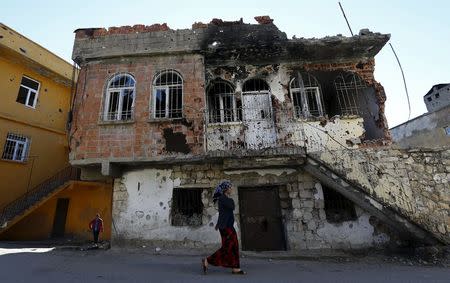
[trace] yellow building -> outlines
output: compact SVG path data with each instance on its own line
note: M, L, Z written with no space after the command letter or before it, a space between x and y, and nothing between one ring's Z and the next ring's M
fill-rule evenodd
M69 167L68 158L69 152L67 130L67 120L70 108L73 82L78 70L66 61L5 25L0 23L0 200L0 239L36 240L56 236L71 235L87 238L89 234L86 228L88 220L94 217L97 211L104 213L105 222L110 222L111 189L109 184L88 183L77 181L77 171ZM107 226L105 235L109 238L110 231Z

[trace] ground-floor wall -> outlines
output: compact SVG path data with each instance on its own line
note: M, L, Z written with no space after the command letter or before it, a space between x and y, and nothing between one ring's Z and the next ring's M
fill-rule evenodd
M57 213L57 206L58 200L64 199L68 200L67 214L64 229L64 238L80 241L92 240L92 235L88 226L90 221L95 217L96 213L100 213L105 225L102 239L107 240L111 238L112 223L111 216L112 191L111 184L101 183L73 181L68 187L49 199L35 210L26 216L6 231L0 235L0 240L45 240L53 237L54 225L55 217Z
M113 195L113 221L116 228L112 235L113 242L127 241L129 243L147 241L154 241L187 246L201 246L218 244L220 240L219 233L214 229L218 215L217 205L213 204L212 197L215 186L223 179L231 180L235 188L232 195L236 205L235 214L236 223L235 227L241 241L243 232L240 213L244 208L239 206L251 206L255 204L250 201L242 202L240 196L244 190L259 188L277 190L277 196L272 204L280 207L281 228L285 243L285 248L290 250L301 249L336 248L345 249L379 247L397 242L397 236L375 218L357 206L354 207L354 218L340 221L333 220L329 210L324 195L323 185L299 167L237 170L224 168L223 164L203 164L201 165L187 165L158 168L150 167L124 171L122 177L115 179ZM198 190L197 196L201 205L201 214L193 216L193 221L177 221L179 209L174 207L179 201L180 191ZM191 199L191 203L196 203Z

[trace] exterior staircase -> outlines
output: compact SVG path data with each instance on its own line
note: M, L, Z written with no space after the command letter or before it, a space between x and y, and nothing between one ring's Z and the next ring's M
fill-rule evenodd
M382 221L394 230L398 232L401 238L411 240L414 244L425 245L436 245L445 244L431 233L394 208L387 205L369 194L364 190L358 184L350 182L346 178L332 170L326 163L313 156L307 155L304 169L313 176L332 189L338 192L350 200Z
M0 234L4 232L39 207L49 199L70 185L72 180L79 180L80 176L80 169L70 166L68 166L40 184L4 207L0 213Z

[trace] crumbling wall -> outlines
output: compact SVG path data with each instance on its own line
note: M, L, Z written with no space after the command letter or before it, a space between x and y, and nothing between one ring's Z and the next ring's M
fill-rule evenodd
M205 103L203 62L200 55L175 55L162 57L109 59L90 62L82 66L74 106L74 120L70 135L70 159L85 162L102 158L112 161L126 158L128 161L139 160L151 160L161 156L192 156L203 152L203 108ZM183 118L175 119L153 119L153 79L159 70L173 69L179 72L183 78ZM134 115L131 120L121 121L103 121L102 116L104 105L105 89L109 79L115 74L124 72L131 74L136 79L135 101Z
M239 169L226 169L220 164L194 164L190 165L177 165L164 169L137 169L124 172L123 177L115 180L113 199L113 216L116 230L113 234L113 240L139 241L155 241L168 245L201 246L216 245L219 241L218 232L214 230L218 215L217 206L212 203L212 194L217 183L224 179L231 180L235 188L232 195L236 205L235 213L236 227L239 237L241 236L240 205L252 205L239 203L239 190L244 190L249 187L268 186L278 186L284 228L288 249L345 248L345 249L382 246L393 241L395 237L367 213L357 208L357 220L338 223L331 223L326 219L324 201L321 184L307 173L295 168ZM173 188L195 188L203 190L202 197L203 207L202 226L171 226L171 207Z
M355 150L342 150L317 153L315 156L345 178L361 187L369 194L389 206L432 233L439 239L446 243L450 243L450 218L448 213L450 205L450 192L449 188L450 174L450 149L422 150L418 149L404 150L397 149L390 147L378 147Z

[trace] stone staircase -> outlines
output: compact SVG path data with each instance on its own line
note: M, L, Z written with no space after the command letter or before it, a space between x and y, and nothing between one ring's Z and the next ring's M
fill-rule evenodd
M335 190L391 227L393 230L398 232L400 237L409 240L417 245L436 245L445 244L431 233L413 221L396 209L390 206L368 193L358 184L347 180L343 175L336 172L329 167L326 163L311 155L307 155L304 169L327 186Z
M0 235L33 211L59 192L68 187L73 180L79 180L80 174L80 170L74 167L68 166L40 184L4 207L0 214Z

